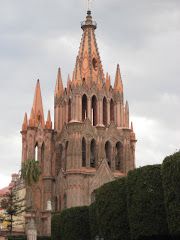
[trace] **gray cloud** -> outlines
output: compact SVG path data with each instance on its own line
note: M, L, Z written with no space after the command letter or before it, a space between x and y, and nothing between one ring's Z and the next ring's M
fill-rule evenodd
M92 4L92 15L98 26L96 33L98 45L104 69L104 73L109 72L113 86L117 62L120 64L124 88L124 98L129 101L130 109L130 117L133 121L137 138L136 165L141 166L148 164L161 163L165 156L174 152L178 147L180 142L179 125L180 114L178 110L180 105L179 91L180 87L180 69L179 65L180 59L180 0L153 0L149 1L139 0L125 0L121 1L117 0L106 1L102 0L95 0ZM76 57L79 49L82 32L80 28L80 22L86 19L87 1L83 0L55 1L34 0L30 1L15 0L1 2L0 15L0 81L1 85L0 92L1 113L0 124L0 145L1 155L0 188L6 185L12 172L18 172L21 160L21 137L20 133L25 111L27 111L29 117L33 101L36 79L40 79L45 118L49 108L53 117L53 97L58 67L61 67L64 86L65 88L68 73L72 76Z

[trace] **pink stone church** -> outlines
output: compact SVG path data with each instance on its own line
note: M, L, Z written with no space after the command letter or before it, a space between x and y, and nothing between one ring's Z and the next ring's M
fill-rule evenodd
M78 206L89 205L94 199L94 194L95 190L105 183L126 175L129 170L135 168L135 150L136 140L133 125L129 126L129 109L128 102L124 103L124 98L123 87L119 65L117 65L114 86L112 88L110 76L107 73L105 77L98 49L95 33L97 26L96 22L92 21L91 11L88 10L86 20L80 24L83 31L79 52L76 61L72 79L68 76L67 83L67 87L63 87L60 68L58 69L58 73L54 97L54 130L52 126L50 111L48 112L47 121L44 120L43 106L39 80L37 82L30 119L27 119L27 114L25 114L22 130L22 164L28 159L37 159L40 163L42 171L41 177L39 182L34 189L33 196L34 216L38 233L42 235L48 235L48 217L47 202L51 201L52 209L51 213L59 212L63 209ZM29 191L27 188L27 205L30 205ZM26 220L29 221L30 214L26 213Z

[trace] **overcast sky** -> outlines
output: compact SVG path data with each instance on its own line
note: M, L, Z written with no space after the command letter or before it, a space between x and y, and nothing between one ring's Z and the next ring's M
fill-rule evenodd
M171 154L180 149L180 26L180 0L95 0L91 5L93 20L97 22L96 36L104 71L110 74L113 87L117 63L119 63L124 87L124 101L129 100L130 116L130 121L133 121L135 133L138 141L136 151L136 167L163 162L164 157ZM5 1L1 0L0 15L0 107L1 111L0 118L0 188L4 187L10 182L11 174L19 171L21 162L21 130L25 111L29 119L37 79L40 79L41 88L45 119L47 118L47 110L51 109L51 115L53 120L53 99L58 67L61 67L64 87L66 87L68 73L72 76L80 44L82 33L80 22L86 19L87 0L69 0L65 1L59 0L11 0Z

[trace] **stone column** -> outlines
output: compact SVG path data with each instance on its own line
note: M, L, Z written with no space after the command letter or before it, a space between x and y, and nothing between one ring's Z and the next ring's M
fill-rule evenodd
M37 240L37 231L35 225L34 220L35 219L31 218L28 230L27 236L27 240Z
M89 169L90 169L90 154L91 156L90 151L90 143L91 142L87 141L86 146L86 168Z
M117 110L116 106L116 102L114 102L114 122L117 126L117 113L116 108Z
M76 115L75 119L78 120L79 120L79 101L78 97L79 99L78 94L76 94L75 103L76 101L76 112L75 117Z
M123 104L121 101L120 108L120 126L123 127L124 125L124 109Z
M91 114L91 98L92 97L88 96L88 117L90 120L90 122L92 117Z
M99 118L99 120L98 124L103 125L103 103L102 99L99 99L99 108L97 110L99 116L98 120Z
M79 96L79 121L82 121L82 99L80 95Z
M110 123L110 99L108 99L107 102L107 125L111 124Z
M117 126L120 127L120 102L117 102Z

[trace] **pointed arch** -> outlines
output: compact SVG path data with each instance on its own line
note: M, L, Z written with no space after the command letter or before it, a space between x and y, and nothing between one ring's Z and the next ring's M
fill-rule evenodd
M105 96L103 99L103 122L104 126L107 126L107 100Z
M114 103L113 99L111 99L110 104L110 122L114 122Z
M55 175L57 176L58 175L60 170L62 166L62 156L63 148L62 144L59 144L56 154L56 164Z
M44 141L41 147L41 174L44 174L44 151L45 147L44 146Z
M84 136L82 139L82 167L86 167L86 142Z
M109 166L111 169L111 162L112 150L112 146L110 142L108 140L105 145L106 158Z
M115 164L116 170L119 171L123 172L123 146L121 142L119 140L116 144L116 149Z
M71 107L72 104L71 99L69 99L68 104L68 122L70 122L72 118L71 117L71 111L72 105Z
M36 141L35 148L35 158L34 156L35 161L38 161L38 143Z
M88 111L87 108L87 97L85 93L82 97L82 121L84 121L86 119Z
M66 171L67 163L67 162L68 156L67 158L68 152L68 146L69 144L67 140L65 147L65 153L64 166L64 171Z
M95 95L93 95L92 100L91 106L92 116L92 125L95 126L97 125L97 99Z
M92 139L90 148L91 152L90 159L90 166L93 168L97 167L96 166L96 152L97 154L96 145L96 141L93 139Z

